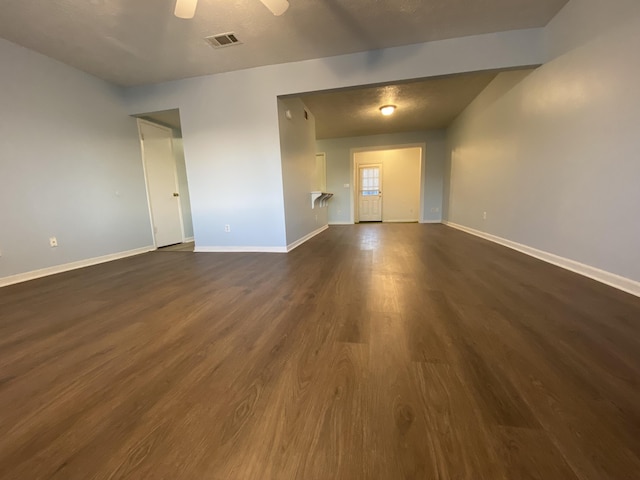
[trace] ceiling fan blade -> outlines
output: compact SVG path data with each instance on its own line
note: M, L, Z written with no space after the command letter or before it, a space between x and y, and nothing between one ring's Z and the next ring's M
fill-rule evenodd
M194 17L197 4L197 0L176 0L176 4L174 13L176 17L187 19L191 19Z
M260 0L275 16L279 16L285 13L285 12L289 7L289 2L286 0Z

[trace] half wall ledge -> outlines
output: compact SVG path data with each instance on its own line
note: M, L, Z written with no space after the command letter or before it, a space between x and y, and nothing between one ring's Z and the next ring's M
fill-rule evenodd
M321 208L327 206L329 200L333 195L333 193L330 193L318 191L312 191L311 194L311 203L312 209L317 208L315 207Z

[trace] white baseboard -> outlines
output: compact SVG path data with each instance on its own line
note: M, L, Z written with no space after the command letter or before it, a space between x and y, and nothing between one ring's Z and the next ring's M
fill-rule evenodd
M293 250L307 241L317 235L328 229L328 225L324 225L324 226L317 229L292 243L287 246L287 253Z
M417 220L413 219L411 220L393 220L383 222L385 223L413 223L417 222L421 224L440 224L444 222L441 220ZM346 225L353 225L356 223L346 221L348 222L331 222L327 223L331 226Z
M420 221L416 218L413 218L409 219L393 219L387 220L389 219L383 219L382 222L385 223L417 223Z
M191 237L187 237L184 239L184 243L194 242L194 238L192 235Z
M563 257L522 244L471 228L451 222L445 221L443 223L448 226L502 245L528 255L571 271L631 294L640 297L640 282L609 272Z
M274 247L254 246L196 246L193 252L200 253L286 253L287 251L286 247L278 246Z
M140 248L106 255L54 266L1 278L0 279L0 287L6 286L31 280L47 276L65 272L86 267L141 254L156 250L155 246L149 246Z
M281 246L270 247L258 246L197 246L194 248L194 252L199 253L286 253L291 251L305 242L328 228L327 224L285 247Z

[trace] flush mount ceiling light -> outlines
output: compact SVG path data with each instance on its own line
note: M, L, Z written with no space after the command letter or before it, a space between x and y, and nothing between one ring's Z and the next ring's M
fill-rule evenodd
M388 116L393 114L397 107L394 105L384 105L379 108L380 111L383 116Z
M260 0L275 16L279 16L285 13L289 6L288 0Z
M197 4L197 0L176 0L176 4L174 12L175 16L179 18L186 19L190 19L194 17Z
M175 16L184 19L192 19L194 16L198 0L176 0L176 4L174 12ZM275 16L279 16L285 13L289 6L288 0L260 0Z

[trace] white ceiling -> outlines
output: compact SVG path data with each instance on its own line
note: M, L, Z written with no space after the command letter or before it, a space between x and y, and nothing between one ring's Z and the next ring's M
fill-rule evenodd
M316 118L316 137L320 139L426 130L446 128L496 76L497 71L464 74L382 86L365 87L338 91L313 93L299 96ZM397 105L396 113L387 117L380 114L379 107L388 104Z
M32 49L102 78L124 86L145 84L266 65L484 33L544 26L568 0L376 0L290 0L290 9L281 17L274 17L259 0L200 0L194 20L177 19L173 14L175 0L1 0L0 37ZM216 50L205 44L204 36L234 31L243 44Z

